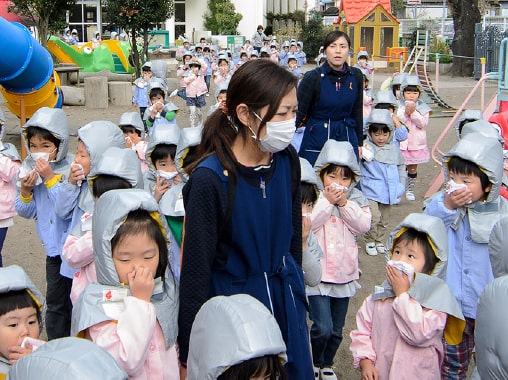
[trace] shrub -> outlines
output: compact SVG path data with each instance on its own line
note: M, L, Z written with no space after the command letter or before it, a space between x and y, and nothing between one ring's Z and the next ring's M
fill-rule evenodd
M312 63L319 53L319 49L323 44L325 38L328 33L335 29L333 26L329 27L325 27L323 24L322 16L321 12L312 12L310 16L308 21L303 25L300 36L300 40L303 42L303 46L304 50L307 55L307 62Z
M445 55L441 54L440 53L439 58L440 63L452 63L453 61L453 57L450 55ZM436 60L436 53L430 53L429 56L429 62L435 62Z

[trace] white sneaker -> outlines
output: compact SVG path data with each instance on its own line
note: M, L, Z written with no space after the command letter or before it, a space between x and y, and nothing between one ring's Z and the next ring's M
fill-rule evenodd
M327 367L320 369L321 380L338 380L337 376L335 374L332 369L333 368Z
M409 191L408 190L405 194L406 200L411 201L415 201L415 196L413 192Z
M316 380L320 380L320 369L321 368L313 366L314 370L314 379Z
M175 89L175 90L171 92L169 96L170 98L176 96L178 92L178 89Z
M384 254L385 252L385 248L384 244L378 244L380 243L376 244L376 249L379 254Z
M376 248L376 244L373 242L368 242L370 243L366 243L366 253L371 256L375 256L378 255L378 252Z

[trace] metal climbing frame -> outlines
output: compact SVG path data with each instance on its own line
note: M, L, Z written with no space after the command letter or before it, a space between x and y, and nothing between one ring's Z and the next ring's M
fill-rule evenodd
M429 43L429 31L425 30L417 30L415 45L412 50L409 57L404 66L402 71L411 75L413 72L418 76L423 88L423 89L433 102L439 106L446 109L454 109L444 101L436 92L433 86L427 71L427 58L428 56L427 51Z
M500 46L499 63L498 73L497 77L498 81L498 88L497 92L498 108L499 111L506 111L507 107L505 102L508 102L508 70L506 69L507 65L507 56L506 56L508 49L508 38L504 38L501 42Z
M491 73L487 73L481 77L459 108L438 137L431 150L431 158L439 166L439 171L431 181L428 190L423 197L427 198L434 194L441 187L444 182L444 175L442 167L442 159L445 153L440 149L440 145L446 136L450 129L454 128L460 117L469 104L474 95L481 90L485 82L490 79L495 79L495 75ZM494 94L487 104L487 106L482 109L483 116L486 121L489 118L495 108L495 106L497 99L497 94Z

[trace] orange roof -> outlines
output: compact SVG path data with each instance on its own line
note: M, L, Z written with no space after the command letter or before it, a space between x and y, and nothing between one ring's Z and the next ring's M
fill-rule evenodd
M353 24L359 22L363 18L369 14L377 5L381 5L390 15L391 13L391 7L390 0L342 0L340 5L339 14L343 9L346 20L349 24Z

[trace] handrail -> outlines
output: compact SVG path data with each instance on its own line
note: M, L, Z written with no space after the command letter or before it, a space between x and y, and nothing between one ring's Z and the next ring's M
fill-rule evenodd
M455 114L441 133L436 140L431 150L431 159L441 166L442 166L442 161L436 158L436 150L442 157L445 154L439 149L439 145L445 137L451 127L455 125L457 121L473 96L475 95L476 91L483 86L484 82L490 79L490 73L487 73L482 76L458 109Z

